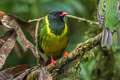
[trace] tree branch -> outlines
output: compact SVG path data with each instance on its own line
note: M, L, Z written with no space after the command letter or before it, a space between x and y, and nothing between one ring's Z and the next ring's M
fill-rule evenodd
M71 15L67 15L68 18L71 18L76 19L83 22L88 22L86 23L92 24L99 25L99 23L94 21L89 20L84 18L82 18L75 16Z

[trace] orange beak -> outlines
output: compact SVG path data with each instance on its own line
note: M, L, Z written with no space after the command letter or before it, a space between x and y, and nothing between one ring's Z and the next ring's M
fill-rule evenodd
M69 13L64 12L63 11L61 15L60 13L60 16L65 16Z

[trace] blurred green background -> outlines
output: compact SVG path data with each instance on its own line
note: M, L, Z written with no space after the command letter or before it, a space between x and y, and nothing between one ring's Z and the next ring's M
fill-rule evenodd
M97 21L97 7L99 0L1 0L0 3L0 11L3 11L8 14L12 14L18 16L20 19L25 20L33 19L38 18L45 16L48 12L55 10L61 10L67 12L71 15L75 15L76 16L81 17L95 21ZM86 55L89 54L94 54L92 55L87 55L90 57L86 57L82 60L80 66L79 64L80 70L75 74L70 74L75 76L74 79L73 78L73 76L70 76L70 75L66 77L64 76L61 77L61 80L101 80L118 80L120 79L119 75L120 75L120 66L119 60L120 62L120 51L118 48L114 47L113 48L109 50L101 48L99 44L96 48L86 53ZM98 26L94 25L91 25L87 23L78 21L73 19L68 19L68 24L71 32L70 33L70 41L67 50L69 52L73 50L75 48L76 44L81 43L90 38L90 37L94 37L96 35L101 32L101 31ZM35 66L36 64L36 60L33 56L31 52L32 51L27 50L27 51L23 49L18 40L16 43L17 44L17 48L14 48L10 54L8 58L4 67L4 69L10 67L15 66L19 64L27 64L30 66ZM4 35L6 28L0 26L0 35ZM35 41L26 33L25 32L26 37L33 42ZM72 65L71 67L71 73L74 73L74 68L72 71ZM35 28L35 24L33 24L34 26L34 30Z

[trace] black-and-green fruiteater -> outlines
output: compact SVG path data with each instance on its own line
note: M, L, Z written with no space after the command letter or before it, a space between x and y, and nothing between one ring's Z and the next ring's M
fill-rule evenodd
M108 46L106 45L111 46L113 42L112 39L112 33L116 31L117 32L118 40L118 44L120 44L120 0L100 0L99 2L98 11L98 15L99 25L104 27L103 32L101 44L103 46Z
M40 51L46 55L47 57L51 58L51 65L54 66L54 59L56 59L63 55L63 52L65 57L67 56L67 52L65 50L67 46L69 39L68 34L69 30L67 25L65 21L64 20L64 16L68 15L67 14L66 12L60 11L53 11L51 12L47 15L45 17L42 23L41 28L39 33L38 42L40 43L38 43Z

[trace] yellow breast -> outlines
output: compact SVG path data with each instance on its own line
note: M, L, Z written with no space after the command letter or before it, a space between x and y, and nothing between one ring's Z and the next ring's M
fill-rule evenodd
M57 54L55 55L60 54L58 53L62 51L61 50L65 49L68 43L68 35L67 37L68 33L68 30L67 32L68 28L66 23L65 26L65 28L62 33L61 35L56 35L53 33L52 33L50 28L49 27L48 17L46 15L45 19L47 30L47 35L43 37L42 45L42 49L44 50L47 55L51 55L52 53L52 55Z

